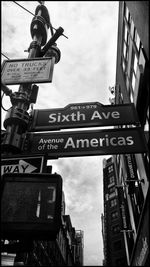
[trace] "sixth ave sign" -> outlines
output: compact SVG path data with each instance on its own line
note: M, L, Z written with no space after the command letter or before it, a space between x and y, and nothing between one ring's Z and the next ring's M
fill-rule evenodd
M103 105L98 102L88 102L86 103L82 103L70 104L63 108L49 109L33 110L32 117L32 123L30 127L29 131L45 131L62 129L69 128L87 127L106 126L122 125L131 124L135 124L139 123L137 115L136 110L133 103L120 105Z
M28 133L27 138L26 148L28 153L35 154L39 153L46 154L49 158L68 157L74 156L107 155L115 154L134 153L142 153L147 151L145 140L142 128L129 128L127 129L117 129L85 131L66 131L62 132L42 133Z

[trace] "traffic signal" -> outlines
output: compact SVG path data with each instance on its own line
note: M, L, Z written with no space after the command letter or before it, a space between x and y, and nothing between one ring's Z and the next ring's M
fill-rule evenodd
M9 239L22 239L47 240L51 240L55 239L61 225L61 213L62 191L62 180L61 176L57 174L39 173L6 173L2 176L1 209L1 228L2 238Z

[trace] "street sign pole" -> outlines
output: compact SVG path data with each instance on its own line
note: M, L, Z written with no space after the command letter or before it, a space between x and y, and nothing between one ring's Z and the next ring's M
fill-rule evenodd
M21 150L22 144L24 140L24 134L26 131L29 121L29 115L27 112L28 108L29 110L30 101L29 96L30 96L32 92L32 88L31 84L21 84L18 91L12 99L12 107L11 112L9 112L6 116L6 122L5 122L7 134L3 144L2 145L2 150L4 154L20 152ZM46 42L47 36L46 25L42 25L45 30L43 34L39 28L38 20L37 22L36 19L31 23L31 33L33 40L30 45L29 50L29 54L28 58L34 58L38 56L40 51L41 44L45 44ZM39 17L41 13L41 9L39 9L38 13ZM19 112L20 114L17 113Z

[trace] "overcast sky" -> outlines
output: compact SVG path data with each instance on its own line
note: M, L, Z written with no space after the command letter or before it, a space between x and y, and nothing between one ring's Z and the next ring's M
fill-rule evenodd
M57 40L57 45L61 52L61 59L59 63L55 65L54 70L52 83L39 84L39 91L37 101L33 108L40 109L62 108L71 103L98 102L109 105L109 97L112 97L108 88L114 85L115 81L116 63L117 37L118 11L118 1L45 1L45 5L49 11L51 22L54 28L61 26L64 30L64 34L69 37L67 39L62 36ZM87 157L62 158L48 162L53 165L53 172L59 173L63 179L63 189L65 194L66 206L66 213L71 216L72 225L75 229L84 231L84 265L90 265L95 266L102 265L103 255L103 248L101 218L101 213L103 213L103 178L102 163L104 156L91 156ZM2 1L2 39L2 52L11 59L20 59L27 58L29 54L23 51L27 50L32 40L30 32L30 26L33 16L26 11L22 9L12 1ZM24 7L34 13L39 1L17 1ZM8 96L4 96L3 105L7 110L11 105ZM9 86L14 92L18 90L18 85ZM2 111L2 122L6 113ZM2 55L2 61L6 59ZM48 39L51 37L49 32Z

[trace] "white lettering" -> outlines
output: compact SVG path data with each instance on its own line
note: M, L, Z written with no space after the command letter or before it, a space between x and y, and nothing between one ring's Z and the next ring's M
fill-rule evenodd
M58 138L49 139L45 139L41 138L39 142L39 144L44 144L57 143L63 143L64 139L62 138L56 139Z
M86 113L81 113L80 111L76 111L69 114L62 114L61 112L55 113L51 113L49 114L49 118L48 123L63 122L80 121L85 121L86 119ZM112 112L100 112L96 110L92 113L90 120L92 121L97 119L102 120L106 119L107 121L111 116L113 119L117 119L120 118L120 113L116 111Z
M107 112L106 115L103 111L102 114L105 119L108 119L110 116L110 112Z
M51 150L49 149L55 150L53 149L58 149L58 145L56 145L49 144L47 145L47 149Z
M66 143L64 147L64 149L67 149L68 147L77 148L83 148L96 147L101 146L99 147L110 146L123 146L128 145L129 138L127 137L114 137L108 138L110 137L106 134L103 138L99 138L99 139L96 138L92 138L91 140L87 138L83 139L79 139L73 140L73 138L71 137L68 138ZM132 138L130 135L130 139ZM132 143L134 143L133 140ZM131 145L130 143L129 145Z
M94 111L92 116L91 119L92 120L96 119L94 118L102 119L102 118L98 111Z
M80 143L81 143L81 147L84 148L86 146L87 147L89 147L89 140L87 139L81 139L77 140L77 141L76 145L78 149L80 147ZM83 145L85 144L85 146Z
M80 118L82 118L82 120L85 120L85 114L81 113L79 112L81 111L77 111L77 121L80 121Z
M38 150L44 150L45 146L45 144L41 145L39 145L38 148Z
M49 115L49 119L51 119L47 122L51 123L56 122L56 120L55 115L57 114L53 113Z
M91 146L93 147L97 147L98 145L98 140L95 138L94 137L91 141Z
M64 148L65 150L68 146L72 146L70 147L75 148L75 145L73 139L70 137L69 137L66 144Z
M116 140L116 137L114 137L110 139L110 144L114 146L118 145L116 144L118 143L114 143L114 140Z
M103 141L105 141L105 138L101 138L99 139L100 145L101 146L103 146Z
M112 112L112 116L111 114L112 118L116 119L120 118L120 113L116 111Z
M133 145L134 143L133 139L132 141L132 136L128 136L127 139L128 143L127 141L127 145Z
M76 113L73 113L71 114L70 115L72 121L76 121Z
M65 121L69 121L69 115L62 115L62 122Z
M126 141L124 137L118 137L118 145L123 146L121 145L126 145Z
M76 121L85 120L85 115L84 113L80 113L80 111L77 111L77 113L74 113L74 112L70 114L64 115L66 114L61 114L60 112L58 113L51 113L49 116L49 121L47 122L51 123L60 122L65 122Z
M99 113L96 109L93 113L92 118L91 116L91 120L98 119L109 119L111 116L113 119L117 119L120 118L120 113L116 111L115 111L111 113L112 112L106 112L108 113L103 112Z

